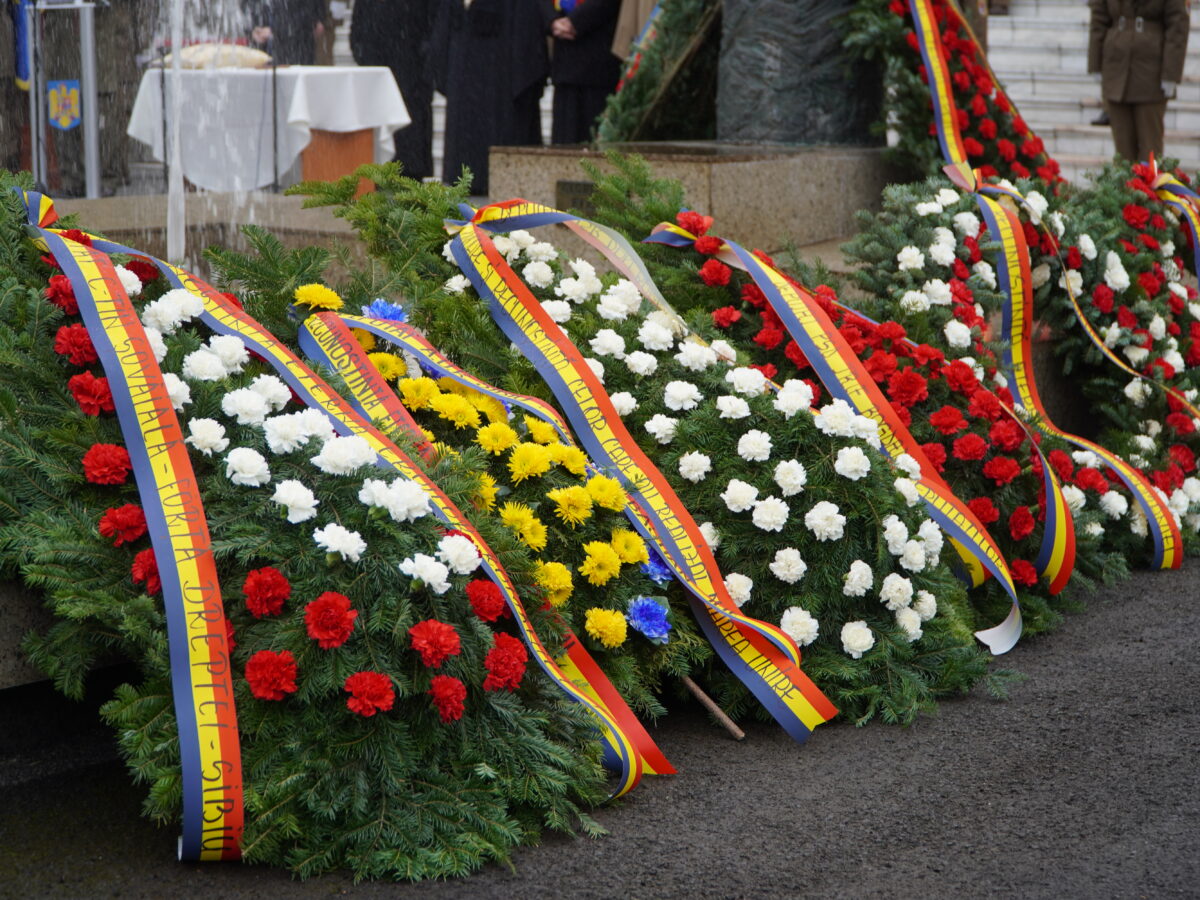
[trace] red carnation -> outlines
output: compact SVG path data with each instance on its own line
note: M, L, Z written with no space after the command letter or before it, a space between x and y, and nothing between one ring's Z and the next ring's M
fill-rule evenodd
M245 676L253 696L259 699L276 701L284 699L287 694L294 693L297 689L296 681L297 669L292 653L287 650L276 652L268 650L263 650L256 653L248 660L245 670Z
M484 665L488 672L483 685L485 692L500 689L514 690L519 686L524 674L528 655L525 647L519 639L504 633L496 633L494 646L485 657Z
M928 387L926 379L909 366L893 374L888 380L887 389L889 398L905 407L910 407L928 398Z
M920 445L922 450L929 461L939 473L943 471L947 458L947 454L945 448L939 443L933 442Z
M966 428L968 423L956 407L946 405L929 416L929 423L942 434L951 435Z
M979 132L982 137L988 140L995 139L997 132L997 125L995 121L989 118L984 118L979 123ZM981 99L977 94L976 99Z
M951 389L971 396L978 388L979 384L972 368L960 360L953 360L941 369L942 375Z
M694 244L694 249L698 252L704 255L714 256L720 251L722 242L719 238L705 235L697 238Z
M420 655L423 663L426 667L435 668L439 666L450 656L459 654L461 647L459 636L453 626L434 619L429 619L410 626L409 633L413 647Z
M1036 569L1028 561L1020 559L1015 559L1010 562L1010 571L1014 583L1025 586L1032 586L1037 583L1038 577Z
M767 303L766 297L758 286L751 283L742 286L741 293L741 299L749 305L756 308L763 308Z
M1048 457L1051 466L1061 481L1067 482L1073 479L1074 473L1074 464L1071 458L1065 451L1056 449L1051 451Z
M797 369L803 370L811 364L795 340L789 340L784 351L785 357L795 365Z
M970 137L965 137L962 142L964 150L969 157L978 157L983 155L984 150L983 146L977 139Z
M1168 448L1168 452L1173 461L1177 463L1185 473L1190 473L1196 469L1196 462L1194 453L1190 448L1182 444L1173 444Z
M147 524L142 508L135 504L126 504L120 507L108 509L101 517L98 524L99 532L103 537L113 539L113 546L118 547L125 543L131 543L145 534L147 530Z
M731 273L730 268L716 259L708 259L699 270L700 277L707 286L724 286L729 284Z
M125 483L132 468L132 463L129 455L125 448L115 444L94 444L84 455L82 460L85 477L90 483L99 484L116 485Z
M679 226L696 237L704 236L713 223L713 217L705 216L691 210L684 210L677 214L676 221Z
M1081 251L1075 246L1070 246L1067 251L1066 258L1066 264L1069 269L1076 270L1082 268L1082 258Z
M1110 484L1100 471L1092 467L1080 467L1075 479L1075 485L1084 490L1093 490L1102 495L1110 489Z
M346 701L348 709L353 712L365 717L372 717L376 712L390 710L394 705L395 694L391 679L383 673L372 671L361 671L348 676L344 683L344 689L352 695Z
M712 315L713 322L716 327L724 329L730 327L740 319L742 315L740 311L732 306L726 306L713 310Z
M458 678L442 675L436 675L431 681L429 692L444 724L461 719L465 709L466 687Z
M1114 293L1111 288L1104 284L1098 284L1092 294L1092 303L1101 313L1108 314L1112 312L1114 300Z
M1195 426L1191 417L1184 413L1180 412L1175 412L1169 414L1166 418L1166 424L1174 430L1178 435L1186 435L1195 432Z
M143 285L151 283L160 277L160 273L157 267L147 260L140 258L134 258L127 263L125 267L139 278Z
M1148 233L1138 234L1138 241L1145 246L1148 250L1156 251L1160 249L1160 245L1157 239Z
M66 275L55 275L50 278L48 286L44 291L44 296L52 303L69 315L78 315L78 305L73 289L69 280Z
M1005 138L1002 138L997 141L997 151L1003 160L1011 163L1017 157L1017 149L1015 145L1012 141Z
M492 622L501 617L507 610L507 605L500 590L496 584L486 579L475 579L467 584L465 592L475 614L483 621Z
M1009 529L1013 540L1020 540L1031 534L1035 526L1035 520L1027 506L1018 506L1009 517Z
M766 350L774 350L783 340L786 334L781 329L765 326L753 337L753 342L761 346Z
M987 452L988 448L987 442L977 434L970 433L954 440L952 447L952 453L955 458L964 461L971 461L983 459Z
M1022 428L1010 418L1004 418L994 423L989 432L988 439L999 449L1006 452L1016 451L1024 442L1025 434Z
M771 380L775 378L778 373L777 367L771 363L767 363L763 364L755 364L748 367L760 371L766 379Z
M96 378L91 372L85 372L70 377L68 381L68 388L81 409L86 415L98 416L102 412L110 412L115 409L112 395L107 377Z
M155 556L152 549L148 548L135 555L131 569L131 577L135 584L144 584L146 593L150 595L158 594L161 589L161 582Z
M1142 206L1135 204L1128 204L1123 207L1122 213L1124 220L1132 227L1140 230L1144 228L1148 222L1150 217L1150 211Z
M878 339L882 341L898 341L902 340L906 337L907 333L903 326L893 320L888 320L879 324L875 330L875 334Z
M972 394L968 407L968 415L979 418L985 418L990 421L997 421L1003 414L1003 408L995 394L984 389L979 389Z
M1021 473L1021 468L1017 461L1009 457L997 456L985 463L983 470L983 474L994 481L997 486L1002 486L1009 483Z
M283 574L277 569L268 566L248 572L243 585L243 592L247 609L257 618L280 614L284 604L291 596L291 585Z
M1158 293L1162 286L1162 282L1154 272L1148 271L1140 273L1137 277L1137 282L1147 294L1151 299Z
M865 362L865 368L872 377L874 381L881 384L888 380L891 375L897 371L897 356L882 350L873 353L871 357Z
M98 361L98 356L85 326L80 323L61 326L55 336L54 347L55 352L68 357L68 361L75 365L85 365Z
M839 332L847 342L853 352L857 355L861 354L866 347L867 343L860 328L855 325L849 323L845 323L838 328Z
M990 524L998 520L1001 515L990 498L986 497L978 497L968 501L967 505L979 521L985 525Z
M227 618L224 619L227 645L228 650L231 651L236 648L235 632L231 621Z
M353 630L358 611L351 608L351 602L348 597L336 592L326 591L305 606L305 623L308 636L317 641L320 649L331 649L339 647L346 642Z
M943 352L927 344L922 343L911 348L911 356L914 362L922 366L927 366L932 373L938 373L945 359Z

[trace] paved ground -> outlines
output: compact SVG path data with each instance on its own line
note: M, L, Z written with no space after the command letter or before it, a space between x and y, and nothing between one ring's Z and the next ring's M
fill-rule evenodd
M1200 599L1193 560L1181 572L1140 574L1119 588L1096 596L1055 635L1021 644L1002 663L1025 677L1007 703L976 696L944 704L940 713L910 728L825 726L801 749L772 727L750 725L746 742L734 743L695 710L676 710L655 735L682 774L644 783L629 800L597 814L612 836L598 840L553 839L518 854L515 871L494 867L464 881L416 885L362 884L340 876L298 883L283 872L236 865L185 865L173 862L174 836L139 819L137 799L102 730L86 712L68 711L33 689L0 693L0 896L11 897L535 897L594 898L888 897L1155 898L1200 896L1200 775L1197 768ZM43 749L18 736L25 729L49 742Z

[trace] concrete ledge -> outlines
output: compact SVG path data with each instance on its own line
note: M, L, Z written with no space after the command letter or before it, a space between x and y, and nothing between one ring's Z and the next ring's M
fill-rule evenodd
M615 144L610 148L643 156L656 176L681 181L689 204L716 219L715 232L748 246L774 251L790 243L806 245L837 239L856 232L854 213L860 209L878 209L883 188L894 179L880 148L838 146L750 145L722 142ZM589 180L579 164L582 159L595 163L602 171L609 170L602 153L583 147L555 146L551 147L492 147L489 159L490 196L494 201L518 197L555 207L565 198L578 205Z

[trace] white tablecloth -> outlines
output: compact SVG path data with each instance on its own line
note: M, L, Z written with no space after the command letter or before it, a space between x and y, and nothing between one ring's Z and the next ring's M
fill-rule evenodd
M272 148L277 135L279 173L288 172L310 141L312 129L341 132L375 129L375 161L384 162L393 157L392 132L411 122L392 72L386 67L291 66L278 68L275 87L278 128L272 129L272 75L270 69L200 69L182 71L183 98L182 165L184 176L198 187L214 191L242 191L266 187L273 182ZM148 69L142 77L127 130L128 135L150 146L155 159L164 159L164 134L160 69ZM173 73L167 69L165 75L169 98Z

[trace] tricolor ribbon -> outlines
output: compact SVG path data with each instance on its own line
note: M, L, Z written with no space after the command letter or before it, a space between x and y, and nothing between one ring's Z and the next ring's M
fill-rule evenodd
M606 766L618 774L613 796L621 796L639 783L643 770L641 756L615 720L559 668L535 632L512 581L495 554L467 518L429 478L423 469L368 421L267 330L234 303L196 276L161 260L149 257L174 287L184 289L202 298L206 309L200 318L212 331L235 336L273 368L306 405L323 410L340 435L360 435L373 447L381 464L414 481L428 494L436 517L472 541L480 555L485 573L499 588L528 648L543 670L563 692L592 711L598 719ZM130 248L94 238L94 244L110 252L135 253Z
M456 262L488 306L499 327L534 365L559 402L580 441L595 463L617 474L648 517L638 527L649 541L666 549L665 559L688 589L698 621L725 662L794 738L803 741L811 730L836 714L836 710L799 668L799 651L781 629L741 614L727 591L712 554L698 527L667 482L624 427L609 398L579 352L503 258L480 226L470 223L460 228L450 247Z
M1154 565L1161 568L1178 568L1182 561L1183 545L1175 517L1142 473L1115 454L1096 443L1058 428L1049 417L1040 398L1033 375L1031 343L1033 304L1029 251L1018 214L992 198L999 195L1024 203L1024 198L1015 190L986 185L978 187L976 198L988 230L1001 246L996 258L997 279L1001 292L1008 300L1003 309L1002 334L1005 344L1000 356L1001 369L1014 387L1013 394L1015 404L1039 418L1039 427L1067 442L1092 452L1114 471L1137 500L1145 514L1154 545ZM1067 292L1075 306L1078 318L1090 335L1094 332L1075 299L1068 280L1064 278ZM1109 352L1108 357L1137 379L1143 377Z
M1160 199L1178 214L1191 240L1193 251L1194 270L1200 273L1200 195L1168 172L1160 172L1152 155L1149 164L1152 170L1151 185Z
M178 852L181 859L205 861L239 859L243 820L242 771L232 672L221 593L205 514L180 425L151 345L109 257L102 249L67 239L47 227L57 218L49 199L33 192L24 194L28 217L40 240L70 280L82 318L108 380L126 448L129 453L161 581L168 637L169 659L181 761L182 829Z
M907 0L920 53L927 73L937 135L944 159L948 162L966 162L967 158L958 121L958 110L938 26L930 0Z
M445 359L410 326L390 320L340 315L334 312L322 312L307 318L300 327L299 345L310 359L335 371L342 377L350 394L349 401L379 425L396 427L432 451L432 446L397 395L382 378L352 333L351 327L361 329L395 342L424 361L425 354L437 359L442 373L489 396L533 410L543 418L553 413L552 424L563 427L559 434L572 444L565 425L549 405L540 400L500 390L470 375ZM569 679L616 722L637 752L645 774L674 774L675 770L606 676L574 634L568 632L564 642L565 653L555 661Z
M906 453L918 462L922 476L914 481L932 519L942 528L972 574L972 583L982 582L981 567L995 577L1011 598L1010 612L1003 623L975 634L993 653L1002 654L1013 647L1021 635L1020 607L1007 563L983 524L947 485L893 409L852 349L814 298L756 256L735 243L723 239L718 258L748 273L760 290L792 339L796 341L830 395L845 401L859 414L876 421L883 449L892 459ZM691 247L697 238L677 225L662 222L646 240L678 247Z

